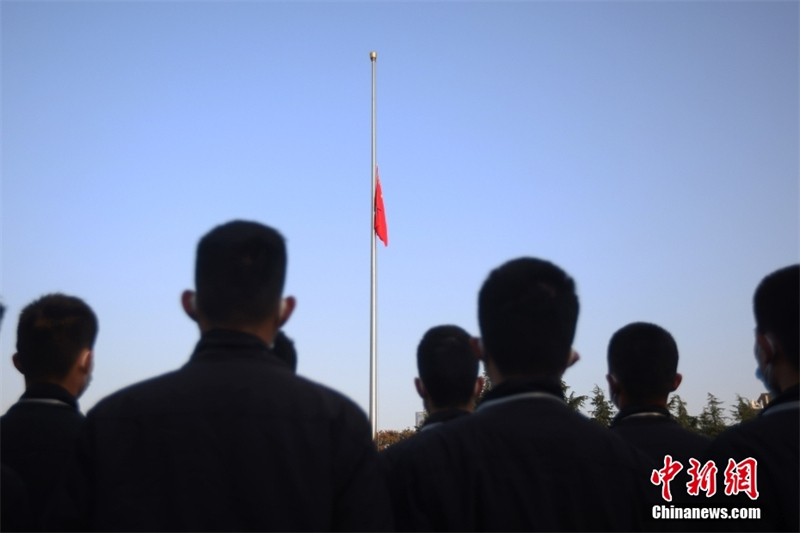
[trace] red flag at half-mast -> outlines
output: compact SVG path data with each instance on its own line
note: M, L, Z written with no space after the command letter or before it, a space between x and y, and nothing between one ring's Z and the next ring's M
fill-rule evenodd
M375 206L375 210L374 227L377 237L383 241L385 246L388 246L388 234L383 199L378 171L376 166L376 183Z

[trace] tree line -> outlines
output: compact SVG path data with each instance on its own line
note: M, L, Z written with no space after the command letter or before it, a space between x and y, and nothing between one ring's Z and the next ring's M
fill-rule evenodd
M707 393L707 402L698 416L689 415L687 404L678 394L671 395L667 406L671 415L682 427L713 439L727 428L756 417L761 409L754 408L748 400L737 394L735 403L725 411L723 402L711 393ZM595 384L590 396L576 394L562 379L561 386L568 406L578 412L587 407L585 414L598 423L608 428L617 411L613 402L607 398L603 389ZM379 451L415 434L419 429L410 427L402 430L386 430L378 431L376 441ZM476 401L476 405L479 404L486 392L492 388L488 376L484 371L484 387Z
M726 429L734 425L751 419L757 416L761 409L754 408L748 400L737 394L735 403L726 411L721 400L711 393L707 393L707 402L699 415L695 416L690 415L687 409L687 403L677 394L671 395L667 407L671 415L682 427L713 439ZM607 399L602 388L597 385L593 388L591 396L576 396L574 392L567 395L569 387L562 380L562 386L569 406L577 411L585 406L587 401L590 408L586 413L590 418L607 427L616 414L616 409L611 400Z

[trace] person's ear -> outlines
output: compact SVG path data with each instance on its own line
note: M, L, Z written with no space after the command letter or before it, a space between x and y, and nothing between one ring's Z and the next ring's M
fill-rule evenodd
M18 353L14 353L12 357L12 361L14 366L19 372L24 374L22 367L21 361Z
M423 400L425 400L427 393L426 389L425 389L424 385L419 377L416 377L414 380L415 387L418 394Z
M280 304L279 315L279 319L278 328L282 327L290 318L296 306L296 300L293 296L289 296L282 299Z
M91 374L93 370L93 350L86 348L81 354L78 359L78 364L80 371L84 374Z
M756 332L756 339L764 358L763 363L763 367L765 367L774 361L776 354L775 346L772 340L768 335Z
M606 375L607 382L609 386L609 392L612 400L618 396L620 390L619 384L616 379L611 373Z
M673 392L678 389L682 381L682 376L680 373L676 373L676 375L672 386L669 392Z
M182 307L185 312L193 321L198 322L196 307L196 299L195 292L190 290L184 290L181 296L181 301Z
M566 368L569 368L580 360L580 356L578 352L573 349L570 350L570 355L568 360Z

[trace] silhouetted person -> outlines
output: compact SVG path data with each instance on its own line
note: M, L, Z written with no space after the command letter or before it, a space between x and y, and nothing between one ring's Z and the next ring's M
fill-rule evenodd
M719 521L718 527L764 531L798 531L800 527L800 421L798 385L799 381L800 295L800 266L794 265L775 271L762 280L754 295L755 335L755 354L757 373L767 388L776 396L755 419L730 428L718 436L712 444L709 454L719 470L719 493L717 501L726 503L730 508L759 507L762 517L758 520L735 520ZM723 495L725 473L732 461L736 468L730 468L732 477L743 479L745 484L736 488L743 489L736 494ZM754 484L747 480L747 458L755 459L756 472ZM757 491L757 499L752 499L756 492L746 490L748 485L753 485Z
M611 430L642 451L652 459L649 465L652 471L664 469L666 456L681 463L683 469L679 476L671 485L671 502L663 501L660 486L654 485L648 488L656 500L661 500L661 504L702 504L704 500L688 493L683 479L691 466L690 459L700 461L711 443L710 439L682 427L677 421L673 420L667 407L667 396L679 387L683 377L677 371L679 357L677 345L670 333L655 324L643 323L632 323L620 329L612 336L608 348L608 370L607 379L612 400L619 410L610 425ZM703 523L681 520L664 521L660 519L646 527L669 530L697 530Z
M483 378L478 377L479 361L472 347L470 335L460 327L451 325L433 327L425 333L417 349L417 363L419 376L414 381L416 389L422 400L428 416L421 426L419 431L427 431L446 423L473 412L475 401L483 386ZM412 437L382 450L381 457L387 470L403 453L414 453Z
M28 531L34 529L34 523L31 515L26 486L24 482L14 470L4 464L1 464L2 470L0 474L0 531ZM5 306L0 302L0 325L5 312Z
M17 351L12 357L14 365L25 377L25 392L0 420L0 452L3 464L16 472L27 488L27 498L36 527L60 476L71 454L85 418L78 409L77 399L89 384L93 366L93 347L98 329L98 322L92 310L80 299L60 294L51 294L42 297L25 307L20 315L17 331Z
M559 380L571 360L571 350L578 314L578 303L573 280L557 266L539 259L523 258L508 262L490 273L479 294L478 315L482 337L484 365L493 385L473 415L462 417L437 429L417 435L417 453L402 457L393 469L397 476L390 480L395 506L395 517L399 530L449 531L576 530L635 530L641 528L643 512L649 512L642 495L650 472L644 471L644 456L613 433L566 406Z
M289 318L295 305L294 297L282 298L287 257L284 238L274 230L254 222L236 221L216 227L199 241L195 274L196 292L184 291L182 298L183 309L199 326L202 336L187 364L178 370L129 387L107 397L90 411L79 443L77 459L53 509L51 525L56 529L145 531L206 530L240 531L295 530L373 530L391 528L391 510L377 462L377 453L366 416L354 403L335 391L296 376L269 348L280 326Z
M671 334L657 325L646 323L632 323L617 331L611 339L608 348L608 372L607 379L612 400L619 409L610 426L612 430L644 452L653 459L658 468L662 468L665 455L670 454L674 460L679 460L688 468L688 458L700 459L710 444L710 439L684 428L672 418L667 407L667 396L679 387L683 376L677 372L679 355L677 346Z

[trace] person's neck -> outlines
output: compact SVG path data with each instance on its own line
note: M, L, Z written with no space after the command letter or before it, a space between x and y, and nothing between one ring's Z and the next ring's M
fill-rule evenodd
M781 394L800 383L800 380L797 373L781 373L776 376L778 383L777 383L780 388L780 392Z
M618 398L618 407L620 410L625 408L634 409L639 409L655 407L664 409L668 409L667 398L661 398L649 400L637 401L632 401L621 395Z
M487 370L491 383L492 387L497 386L506 381L520 378L522 379L529 378L562 379L563 372L557 375L544 373L524 374L502 374L495 368L491 372Z
M457 406L449 406L441 407L435 406L430 402L428 402L428 408L427 410L430 416L431 415L442 412L456 410L460 410L470 412L474 412L474 400L469 403Z
M74 379L68 377L60 380L49 378L42 379L35 381L25 381L26 390L32 386L37 384L44 383L56 385L64 389L75 398L79 397L83 390L83 384Z
M258 324L253 324L249 325L245 324L205 323L200 326L202 335L213 329L223 329L237 331L253 335L261 339L267 346L272 346L277 332L271 321L264 321Z

